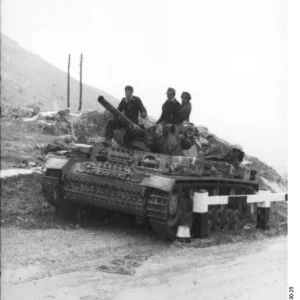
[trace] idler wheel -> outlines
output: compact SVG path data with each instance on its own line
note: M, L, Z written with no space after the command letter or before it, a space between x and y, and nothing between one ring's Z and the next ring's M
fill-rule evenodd
M182 200L180 196L177 192L173 192L170 198L169 196L168 207L168 212L167 216L168 222L167 220L168 226L173 232L175 234L177 233L177 229L178 225L183 213Z
M222 211L221 209L217 209L215 212L214 217L213 227L216 232L220 231L222 229L223 223L223 216Z
M229 230L231 226L231 225L233 222L233 211L232 209L228 209L224 211L223 218L223 229L225 230Z

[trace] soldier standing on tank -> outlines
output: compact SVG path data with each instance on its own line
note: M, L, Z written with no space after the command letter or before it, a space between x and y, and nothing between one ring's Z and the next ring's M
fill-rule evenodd
M132 86L126 86L125 89L125 96L121 101L118 107L118 110L122 113L135 124L138 126L138 118L140 112L142 118L146 118L147 116L147 112L140 98L136 96L133 95L134 90ZM113 119L109 120L108 124L107 124L105 136L107 140L111 140L113 137L113 131L124 127L119 119L114 117ZM128 128L128 132L126 134L126 139L129 139L131 135Z
M175 97L176 93L175 89L173 88L168 88L167 93L167 99L163 105L162 108L162 113L158 121L157 120L157 124L162 123L163 123L169 127L178 123L179 123L180 119L181 104L179 103Z
M183 92L181 96L182 102L182 107L180 113L180 122L184 122L185 121L189 122L189 119L191 112L192 107L190 102L191 98L191 97L190 93L186 92Z

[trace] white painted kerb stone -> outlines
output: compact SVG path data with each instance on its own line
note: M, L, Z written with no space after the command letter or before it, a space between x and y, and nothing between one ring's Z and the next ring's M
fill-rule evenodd
M188 238L192 237L190 235L190 231L189 227L183 226L179 226L177 230L177 238Z

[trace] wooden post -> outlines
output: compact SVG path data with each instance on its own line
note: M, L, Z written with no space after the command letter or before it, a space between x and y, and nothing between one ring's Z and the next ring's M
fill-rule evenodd
M81 53L80 64L80 85L79 100L79 106L78 110L80 113L82 106L82 64L83 56Z
M71 56L69 53L68 60L68 67L67 82L67 108L70 108L70 64Z

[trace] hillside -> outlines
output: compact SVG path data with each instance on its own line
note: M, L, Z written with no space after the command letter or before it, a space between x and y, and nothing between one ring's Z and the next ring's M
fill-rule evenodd
M8 37L1 35L1 108L21 106L22 107L35 103L39 106L42 111L49 110L56 110L66 108L66 80L67 76L65 72L57 68L38 56L23 48ZM99 111L104 109L95 101L100 93L114 105L118 104L119 100L99 89L83 84L83 111L97 109L98 111L91 112L92 120L92 125L85 128L85 124L81 129L83 135L90 134L91 127L96 128L97 134L103 133L105 121L101 113L98 115ZM276 191L287 189L287 183L275 170L258 159L247 154L244 161L252 168L258 170L262 177L260 184L262 187ZM71 111L77 111L78 106L79 84L77 80L73 78L71 80ZM218 138L220 145L226 145L229 143ZM59 131L59 127L54 124L52 131ZM7 155L10 157L11 148L9 147ZM208 134L214 136L213 132ZM150 116L150 121L154 121Z
M286 179L281 176L275 169L262 162L262 161L255 157L246 154L245 158L245 162L249 162L249 166L254 169L258 171L258 172L261 176L260 182L260 187L265 189L269 189L274 192L276 192L287 191L288 187L288 183Z
M38 103L42 110L54 110L66 108L67 78L67 74L49 63L40 57L23 48L13 40L1 34L1 104L2 108L21 105L24 106L34 103ZM103 91L85 84L83 84L83 110L99 108L103 110L97 103L96 100L99 94L104 95L114 106L120 101ZM78 108L79 82L75 79L71 77L70 87L71 110L75 112Z

